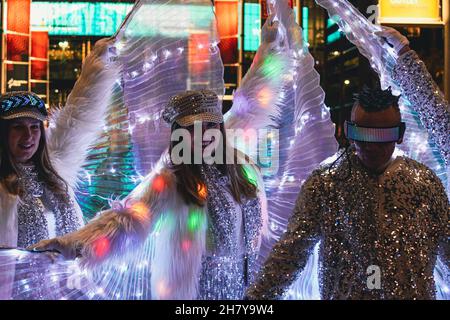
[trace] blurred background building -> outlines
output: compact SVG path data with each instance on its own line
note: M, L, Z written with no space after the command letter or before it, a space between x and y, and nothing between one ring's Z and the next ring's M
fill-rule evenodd
M64 104L81 70L82 62L98 39L112 35L117 29L135 1L75 1L1 0L1 35L1 71L0 84L1 92L20 90L33 90L44 98L50 107ZM343 143L342 123L349 117L354 95L365 84L373 84L377 78L367 61L345 37L323 9L312 0L290 0L290 5L294 8L297 20L303 29L303 37L316 61L316 67L321 75L322 85L326 93L326 103L331 111L333 120L337 125L336 137ZM449 0L352 0L353 4L368 17L397 28L410 39L412 48L419 53L442 90L450 95L450 37L448 19L450 9ZM226 84L225 111L231 106L233 93L250 66L260 42L261 27L267 17L265 0L215 0L214 4L221 41L219 45L225 67L224 78ZM167 19L162 16L151 19Z

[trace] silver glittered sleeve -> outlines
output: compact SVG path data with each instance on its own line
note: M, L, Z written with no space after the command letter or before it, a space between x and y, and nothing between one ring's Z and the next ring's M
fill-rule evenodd
M440 224L442 227L442 239L440 245L440 250L439 255L443 263L450 269L450 205L449 200L444 188L439 179L434 173L431 173L433 177L432 178L431 183L435 188L433 199L433 211L440 220ZM450 281L448 278L447 281Z
M314 246L319 241L320 231L320 200L321 188L320 173L316 170L304 184L297 199L293 215L290 219L286 232L274 246L268 258L260 272L255 283L249 287L246 295L249 299L256 300L280 299L288 287L292 284L303 269Z
M440 254L442 262L446 265L449 270L450 270L450 235L448 234L446 239L445 240L442 244L441 250L441 254ZM450 280L450 279L448 280L449 282Z
M447 165L450 165L450 107L444 96L428 71L423 61L420 60L416 52L411 50L398 58L397 65L393 68L392 78L401 88L403 94L412 105L413 109L417 112L422 123L426 128L428 132L439 149Z

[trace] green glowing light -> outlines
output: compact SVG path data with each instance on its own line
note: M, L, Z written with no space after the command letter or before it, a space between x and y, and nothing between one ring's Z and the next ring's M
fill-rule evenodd
M252 166L246 165L244 167L243 165L243 170L244 176L248 182L252 184L257 187L258 185L257 180L258 182L258 177L256 172L254 168Z
M190 208L188 217L187 222L187 227L189 232L193 233L198 231L202 228L204 221L203 215L202 214L201 209L195 207L191 207L193 208Z
M266 77L272 77L273 79L277 79L283 71L285 68L285 62L282 58L282 57L271 54L269 54L263 64L261 68L261 73Z

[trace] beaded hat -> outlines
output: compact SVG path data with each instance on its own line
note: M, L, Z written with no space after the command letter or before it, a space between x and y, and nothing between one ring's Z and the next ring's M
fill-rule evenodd
M4 94L0 96L0 119L9 120L24 117L28 117L36 119L42 121L46 120L48 115L46 108L45 103L39 96L32 92L18 91Z
M223 123L223 116L221 110L221 106L217 95L215 92L207 90L199 90L197 91L187 91L172 97L169 101L163 112L162 117L167 123L171 124L175 121L181 126L185 127L193 125L195 121L199 121L217 123Z

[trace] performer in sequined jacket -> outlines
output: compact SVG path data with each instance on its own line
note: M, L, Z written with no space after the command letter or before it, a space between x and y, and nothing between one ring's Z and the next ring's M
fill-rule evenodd
M13 92L1 96L0 123L0 246L19 247L27 247L49 237L60 236L76 230L84 224L81 211L74 198L74 189L79 171L84 161L88 150L103 126L104 121L103 116L108 105L105 97L112 88L117 70L105 66L106 49L109 43L108 38L99 41L91 53L85 60L81 75L68 98L66 106L54 115L50 122L50 129L44 129L44 121L48 119L45 102L32 92ZM105 94L98 95L99 91Z
M256 260L261 242L262 231L266 220L264 187L258 168L248 162L243 165L244 155L237 153L233 163L206 164L203 159L199 165L184 160L177 164L173 156L178 144L171 142L170 155L164 156L153 170L120 205L116 204L78 231L60 238L43 241L34 248L39 250L56 249L69 259L81 254L81 262L91 267L117 263L125 264L137 257L143 257L139 263L146 263L151 267L151 299L239 299L243 297L246 288L256 272ZM213 91L203 90L185 92L172 97L164 111L162 118L172 126L172 136L176 130L194 133L194 123L198 121L201 125L202 135L209 130L221 131L220 140L200 141L200 156L214 142L219 144L217 150L226 148L226 157L237 150L227 146L220 101ZM151 242L152 251L148 256L143 245L147 240ZM192 144L195 151L196 146L190 134Z
M346 122L346 134L352 146L340 154L336 161L315 171L303 185L287 231L273 249L254 285L248 290L247 295L250 299L268 299L281 298L284 292L302 270L312 249L317 242L321 240L319 277L322 299L435 299L433 271L438 255L449 266L449 202L439 178L427 167L411 159L404 157L392 158L396 143L401 143L405 128L402 122L396 99L387 91L365 89L360 95L352 111L351 122Z

